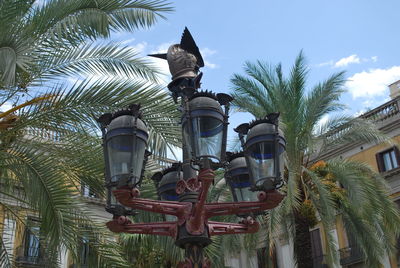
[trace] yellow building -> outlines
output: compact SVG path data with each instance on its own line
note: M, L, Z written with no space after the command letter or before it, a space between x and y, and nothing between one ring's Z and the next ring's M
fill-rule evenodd
M9 198L5 195L0 193L0 268L8 266L2 266L1 259L2 248L11 254L13 258L12 262L18 267L24 268L35 267L49 267L49 263L55 263L57 260L60 268L77 268L75 267L89 268L88 261L92 255L87 241L83 238L80 247L80 264L76 266L67 250L62 250L57 257L58 260L50 259L45 253L39 239L40 231L38 213L27 206L26 203L19 202L13 198ZM95 193L87 186L81 184L81 195L87 209L92 212L92 220L104 224L112 219L113 215L105 211L105 200L97 197ZM160 159L157 161L150 159L146 165L146 169L152 171L157 171L173 162L173 160L167 159ZM60 140L50 133L39 130L31 130L26 134L28 139L32 136L54 142L59 142ZM16 197L21 189L17 186L12 186ZM10 215L5 206L11 208L15 215Z
M0 195L0 202L12 208L18 215L10 215L7 211L4 206L0 205L0 236L5 250L13 256L13 262L18 267L48 267L50 263L59 262L61 268L74 268L76 267L66 250L61 250L57 260L51 259L44 254L39 238L40 230L38 216L37 212L23 205L19 204L3 195ZM87 206L98 217L94 220L101 222L106 222L113 216L104 210L105 205L105 201L96 197L87 187L82 187L82 194ZM83 239L81 247L81 263L78 267L88 267L87 264L89 256L89 246ZM0 268L2 267L0 262Z
M360 117L369 119L374 121L380 130L393 140L395 145L385 144L365 144L361 143L345 144L323 154L319 160L328 160L335 157L353 160L369 164L375 170L381 174L385 179L390 188L389 193L393 200L400 205L400 155L399 151L400 137L400 80L390 85L389 84L391 100L369 111ZM339 215L337 216L336 229L331 230L337 239L338 248L340 255L340 263L341 267L357 268L362 267L367 267L363 262L363 256L350 237L346 232ZM325 240L320 234L319 230L321 226L317 225L311 231L311 236L313 247L314 267L324 267L323 262L323 247ZM384 256L382 265L386 268L396 268L400 267L400 251L398 251L396 256Z

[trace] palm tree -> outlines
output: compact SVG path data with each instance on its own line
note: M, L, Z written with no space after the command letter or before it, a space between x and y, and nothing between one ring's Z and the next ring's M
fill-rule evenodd
M327 236L326 251L328 264L337 263L338 257L334 247L334 241L329 231L338 211L341 215L347 230L352 233L363 252L370 267L376 267L386 252L392 252L394 248L394 238L399 234L400 216L394 204L387 195L384 180L366 165L345 160L335 159L325 162L316 163L311 159L318 159L319 154L339 144L358 141L369 142L384 142L388 140L374 126L371 122L346 116L335 116L322 125L319 120L330 113L340 111L344 107L338 101L343 91L343 85L345 81L344 72L335 73L324 81L309 89L306 86L308 70L303 53L300 52L288 76L283 75L281 63L275 66L259 61L255 63L246 62L244 67L245 75L234 74L231 80L236 109L247 112L259 118L269 113L279 111L281 123L287 143L287 171L284 176L286 184L283 189L287 196L282 203L268 214L265 224L268 231L269 247L273 248L273 239L283 233L294 242L294 251L298 267L312 267L310 234L308 229L316 223L315 215L317 211L323 226L323 235ZM329 134L340 125L343 130L339 135L333 136ZM338 187L339 183L345 188Z
M91 249L97 254L95 267L108 267L112 264L121 267L127 267L128 263L121 255L119 246L107 238L110 234L104 231L102 226L92 220L90 211L86 208L79 195L81 184L89 185L99 196L103 196L103 160L98 127L94 119L102 113L125 107L132 103L140 103L150 130L150 140L149 147L155 155L165 155L168 146L179 145L180 131L175 127L178 116L175 105L161 86L157 85L157 72L149 62L140 58L132 48L110 43L95 41L109 36L112 31L131 31L152 26L163 14L172 10L167 2L155 0L109 0L105 1L87 0L55 0L51 1L15 0L0 1L0 110L0 193L3 197L0 204L7 216L23 224L25 220L18 211L20 207L35 209L40 219L40 239L46 247L47 256L57 256L62 247L68 249L75 260L79 261L79 245L83 237L89 238ZM2 238L0 245L0 263L12 264L12 253L7 251L6 243Z

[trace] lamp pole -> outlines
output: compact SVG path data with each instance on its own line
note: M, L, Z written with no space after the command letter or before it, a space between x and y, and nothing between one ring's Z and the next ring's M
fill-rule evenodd
M146 124L143 120L139 105L133 105L125 110L103 115L98 119L103 133L103 144L106 167L106 186L108 190L106 210L115 216L106 225L112 232L121 233L147 234L169 236L175 239L175 244L185 250L185 260L181 261L178 267L183 268L199 267L204 268L211 267L211 262L203 255L203 248L212 243L210 236L230 234L255 233L259 228L259 223L254 220L253 216L266 210L276 207L282 200L284 196L276 190L281 185L282 161L285 145L283 135L278 129L278 114L271 114L262 119L239 126L236 130L241 138L244 152L240 154L225 154L226 147L229 105L232 99L228 94L216 94L206 91L198 91L202 75L198 68L205 66L202 57L189 31L185 28L180 44L172 45L166 54L151 55L168 61L173 80L168 86L176 103L180 99L182 112L183 162L155 174L153 178L158 188L159 200L141 199L139 190L146 158L149 154L145 149L148 137ZM227 167L226 180L230 187L235 202L221 203L206 203L208 191L215 178L214 169ZM135 209L169 215L164 222L134 223L125 216L132 215ZM211 217L235 214L243 218L239 223L231 223L211 221Z

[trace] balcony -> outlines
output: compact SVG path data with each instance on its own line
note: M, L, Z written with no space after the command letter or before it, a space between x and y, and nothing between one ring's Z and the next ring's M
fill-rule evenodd
M374 109L367 112L359 117L360 118L366 119L374 123L378 129L387 134L394 130L398 129L400 126L400 97L391 100ZM334 147L332 147L325 151L318 154L312 156L310 160L325 160L333 158L338 156L362 145L362 143L353 142L351 143L339 143ZM349 131L351 130L349 124L345 124L336 128L324 134L324 138L326 141L334 143Z
M328 268L330 267L326 264L325 263L325 255L322 255L318 256L313 256L313 268Z
M387 102L380 106L370 111L369 111L359 117L375 122L380 128L387 123L383 121L390 121L390 119L400 117L400 98L397 98ZM327 139L335 139L339 137L349 130L349 126L343 125L333 130L327 134Z
M375 122L383 121L396 115L399 114L400 110L399 103L400 100L397 98L391 100L376 108L370 111L369 111L359 117L371 120Z
M42 251L39 247L29 247L21 246L17 248L15 261L16 261L18 267L46 267L46 259Z
M344 266L345 266L361 262L363 262L365 258L364 255L359 247L355 246L353 246L351 247L343 248L339 250L340 256L340 264Z

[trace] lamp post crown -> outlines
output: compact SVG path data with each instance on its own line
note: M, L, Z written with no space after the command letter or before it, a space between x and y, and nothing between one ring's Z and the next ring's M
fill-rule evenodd
M169 176L165 176L169 174L169 173L176 172L181 172L182 170L182 163L180 162L176 162L160 171L154 174L151 179L156 182L160 183L161 179L163 182L164 183L168 183L173 181L170 181Z
M166 168L161 171L154 174L151 179L154 181L157 188L157 193L160 200L169 201L177 201L179 197L175 190L177 182L183 178L182 165L180 162L171 164L171 166Z
M217 95L211 92L207 91L201 91L193 94L189 99L189 105L191 110L202 109L207 108L216 110L223 114L223 111L220 104L219 103Z
M239 157L244 157L244 155L243 151L238 151L240 152L226 152L226 159L229 163L230 162Z
M231 171L239 168L244 169L246 169L247 174L248 173L247 169L247 165L245 157L243 151L238 152L233 153L231 152L227 152L227 159L228 165L226 170L227 172L228 177L229 176Z
M181 40L180 44L171 45L168 49L167 53L159 54L152 54L148 56L150 56L168 60L169 69L172 75L172 80L176 80L182 78L193 78L197 76L200 68L204 66L204 61L198 48L189 30L185 27Z
M128 128L132 128L134 127L138 129L147 133L148 131L146 124L139 118L135 119L132 115L121 115L113 119L107 127L107 131L109 131L123 127Z

